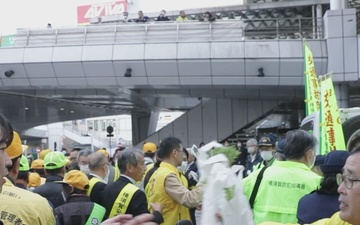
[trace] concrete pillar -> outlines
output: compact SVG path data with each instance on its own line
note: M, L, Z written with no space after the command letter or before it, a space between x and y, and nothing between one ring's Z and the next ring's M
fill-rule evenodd
M344 0L330 0L330 10L333 10L342 9L342 1Z
M330 0L330 10L344 9L348 8L348 0Z
M131 114L132 120L132 141L134 145L139 143L146 138L147 138L148 134L150 118L150 114L148 113L133 113Z
M63 123L59 122L61 123L58 123L48 124L48 148L53 150L56 151L61 151L62 145L63 132L64 126L63 128ZM56 143L56 150L54 144L54 143Z
M156 130L157 126L160 113L159 111L153 112L152 111L150 117L149 121L148 132L148 136L149 136L154 133L156 132Z
M349 106L349 86L346 84L342 84L336 83L338 84L334 84L334 88L337 100L338 106L338 108L348 108Z

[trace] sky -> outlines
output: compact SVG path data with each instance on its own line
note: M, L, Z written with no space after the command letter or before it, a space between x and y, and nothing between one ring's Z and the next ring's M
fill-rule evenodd
M77 24L77 6L86 5L97 3L111 2L115 0L0 0L0 35L16 34L16 28L37 28L46 27L47 23L51 23L53 27L74 26ZM129 0L134 2L134 7L138 8L145 12L159 12L162 8L168 11L172 10L176 10L198 8L220 6L240 4L244 1L242 0Z

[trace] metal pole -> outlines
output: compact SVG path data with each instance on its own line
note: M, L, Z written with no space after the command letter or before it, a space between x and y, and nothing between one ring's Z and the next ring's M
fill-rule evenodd
M111 137L109 135L109 150L111 153Z
M316 39L316 21L317 15L315 13L315 5L312 5L312 19L313 27L312 25L313 29L313 38Z

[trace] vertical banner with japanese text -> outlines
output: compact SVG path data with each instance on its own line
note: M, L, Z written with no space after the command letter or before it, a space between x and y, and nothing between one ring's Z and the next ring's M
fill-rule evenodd
M342 125L340 120L337 102L332 80L332 74L328 74L323 76L319 79L320 81L321 98L320 111L320 155L324 155L334 150L346 150L345 142L343 132Z
M320 101L319 103L320 97L319 98L320 93L319 90L318 79L316 73L315 68L312 51L306 43L305 41L303 42L304 48L304 64L305 86L305 99L306 111L306 115L319 111L320 107Z

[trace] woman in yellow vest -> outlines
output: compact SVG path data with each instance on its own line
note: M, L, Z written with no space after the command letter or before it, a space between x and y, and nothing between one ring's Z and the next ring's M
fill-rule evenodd
M177 221L182 220L190 220L189 209L197 206L201 202L202 196L202 188L198 187L190 191L184 185L177 167L182 165L184 154L183 147L180 140L174 137L169 137L162 140L158 152L158 156L163 159L159 167L150 178L149 182L145 189L149 204L150 203L160 203L163 207L162 215L163 215L165 225L171 225L176 224Z

